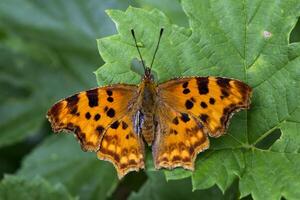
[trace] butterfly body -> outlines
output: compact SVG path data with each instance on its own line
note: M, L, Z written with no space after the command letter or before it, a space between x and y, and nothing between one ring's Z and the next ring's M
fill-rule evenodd
M149 75L145 74L144 78L143 76L139 86L138 93L137 105L136 108L133 121L137 122L139 122L134 124L135 129L138 130L138 134L141 134L148 145L151 145L154 139L155 129L155 113L157 101L157 96L156 85L153 79L153 77L150 73Z

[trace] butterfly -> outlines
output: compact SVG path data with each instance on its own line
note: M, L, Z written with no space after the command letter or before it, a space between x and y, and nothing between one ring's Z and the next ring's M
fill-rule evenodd
M75 94L58 102L48 111L47 115L54 132L69 131L74 133L84 151L95 151L99 159L110 161L115 167L120 178L132 171L137 171L145 168L144 156L145 158L144 143L152 147L153 160L156 169L164 168L171 169L181 167L190 170L194 170L194 164L197 154L209 148L209 136L218 137L224 134L232 114L242 109L249 108L252 89L246 84L238 80L228 78L211 76L203 77L196 76L175 78L159 84L155 83L151 70L164 29L161 29L158 41L150 67L145 66L133 29L131 31L144 71L139 85L123 84L116 84L92 89Z

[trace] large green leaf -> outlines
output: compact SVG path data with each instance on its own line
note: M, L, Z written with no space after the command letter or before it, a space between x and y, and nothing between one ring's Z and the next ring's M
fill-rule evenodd
M128 6L128 2L115 0L111 1L102 1L94 0L86 1L76 0L68 2L61 0L46 1L30 0L5 0L0 2L0 38L0 88L1 92L0 99L0 127L1 131L0 136L0 146L8 145L21 140L26 137L37 133L45 119L45 114L47 110L52 104L60 99L80 90L87 89L97 84L92 73L102 62L97 52L96 42L96 38L113 32L113 24L105 14L104 10L108 7L122 8Z
M172 22L173 23L182 26L188 26L188 22L187 18L186 18L180 3L180 0L166 0L162 1L158 0L135 0L138 4L141 7L145 9L150 10L154 8L156 8L162 11L169 17Z
M157 172L148 172L148 177L149 177L147 181L138 192L130 194L129 200L137 200L141 199L146 200L174 199L192 199L190 200L199 199L212 199L216 200L221 199L237 199L237 191L233 190L233 189L229 191L226 195L223 195L221 191L216 187L212 187L211 189L200 191L201 190L191 192L192 189L190 180L186 179L166 182L166 181L162 174Z
M118 178L114 169L110 163L99 161L94 153L83 152L80 148L78 144L71 135L61 135L57 136L52 136L47 139L38 147L23 161L22 167L17 174L25 177L25 178L30 180L37 175L41 176L53 184L58 183L63 183L73 195L77 195L84 199L106 199L114 190L118 182Z
M138 42L141 47L141 51L146 63L150 63L158 37L159 29L164 26L165 30L157 57L153 67L158 82L164 81L176 76L197 75L205 76L210 75L231 77L243 80L253 87L254 91L250 110L242 112L234 116L227 135L217 139L211 139L211 149L200 154L196 162L196 168L193 173L182 170L174 170L166 173L168 179L176 179L191 176L194 189L205 189L217 184L223 192L238 178L241 197L251 194L254 199L279 199L283 197L290 199L296 199L300 198L300 192L296 188L300 188L300 174L296 167L300 165L300 156L299 152L300 142L297 132L300 116L300 66L300 43L289 44L289 34L295 25L300 14L300 2L296 0L287 1L255 0L242 1L228 0L224 1L208 0L199 1L195 0L183 0L182 5L190 23L190 28L183 28L175 25L161 12L157 10L148 11L130 7L124 12L116 10L109 10L108 14L116 24L118 34L104 38L98 40L98 47L105 64L96 71L99 85L121 82L136 83L140 82L140 76L131 66L132 59L139 58L129 29L135 29ZM278 141L267 146L259 147L260 143L277 129L281 130L281 136Z
M23 54L13 50L3 45L0 49L1 49L3 57L0 58L1 72L0 79L1 83L0 87L4 94L0 99L1 103L0 108L1 113L0 118L0 125L1 129L0 138L0 146L7 145L20 140L29 135L36 134L44 121L45 121L45 113L52 103L56 101L64 95L69 94L77 88L81 88L81 84L77 82L75 77L68 73L63 71L63 69L57 66L48 67L45 63L38 62ZM56 72L61 69L61 73Z
M5 176L5 178L1 181L0 186L0 199L7 200L16 200L14 199L31 200L35 199L44 200L49 200L53 199L60 200L67 200L76 199L71 196L68 192L61 184L51 185L43 179L37 177L31 180L27 180L20 177L14 176Z

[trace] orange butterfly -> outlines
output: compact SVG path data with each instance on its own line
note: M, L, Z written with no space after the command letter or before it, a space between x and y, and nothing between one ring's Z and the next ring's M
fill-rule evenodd
M155 167L172 169L176 167L182 167L193 171L195 158L199 152L203 151L209 147L208 135L212 137L218 137L224 134L230 118L233 113L245 108L249 108L252 89L243 82L233 79L218 77L190 77L176 78L157 85L154 81L151 69L163 32L162 28L150 67L145 67L133 30L131 30L137 50L144 68L144 74L139 85L119 84L97 88L76 94L58 102L49 110L47 116L55 132L66 130L74 132L80 143L83 150L95 151L100 159L109 161L114 164L120 178L133 170L137 171L144 168L144 140L148 145L152 145L152 149Z

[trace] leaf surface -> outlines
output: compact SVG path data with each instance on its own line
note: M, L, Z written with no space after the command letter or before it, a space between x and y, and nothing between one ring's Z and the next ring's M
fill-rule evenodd
M243 111L233 116L227 135L217 139L211 139L211 146L209 150L199 155L196 164L196 170L192 173L180 169L166 172L167 179L179 179L191 176L194 189L205 189L217 184L223 192L238 178L241 197L251 194L254 199L279 199L283 197L290 199L296 199L300 197L299 188L300 173L296 170L300 163L298 128L300 116L300 58L299 43L289 44L289 34L295 25L300 14L300 1L277 1L249 0L239 1L229 0L223 1L207 0L203 1L189 0L180 1L191 25L188 29L174 24L161 12L155 9L147 11L130 7L124 12L116 10L109 10L108 14L116 24L118 34L104 38L98 40L98 47L105 64L96 71L99 85L121 82L137 84L140 80L140 74L131 66L132 60L139 57L130 34L131 29L135 30L139 46L147 66L150 63L158 37L160 28L164 27L165 31L162 40L153 68L157 81L161 82L177 76L199 75L204 76L208 75L229 77L239 79L249 84L254 90L250 111ZM259 147L261 143L277 129L281 130L281 135L279 139L268 146Z
M0 88L1 92L0 99L0 147L9 145L19 141L29 136L36 135L40 132L41 127L44 123L47 110L57 101L81 90L87 90L96 85L93 72L102 62L97 52L96 38L113 32L113 25L103 10L107 8L124 8L128 6L128 2L115 0L107 2L98 0L84 1L77 0L70 2L66 2L62 0L47 1L27 0L22 1L16 0L0 2L0 54Z
M201 190L203 191L198 190L191 193L192 186L191 188L191 183L189 179L186 179L166 182L166 181L162 173L158 173L152 171L147 173L148 175L148 179L140 189L138 192L132 193L128 200L151 199L151 200L178 199L185 199L189 200L198 199L213 199L217 200L235 198L237 194L236 191L232 190L228 194L224 195L222 193L217 187L213 187L208 190Z
M83 199L106 199L113 191L118 183L118 179L115 171L113 167L110 163L98 160L95 154L84 152L80 149L79 145L71 135L66 135L52 136L47 139L28 156L26 158L23 162L21 169L18 171L18 175L22 176L29 180L36 176L37 174L53 184L59 183L63 183L70 192L71 194L80 196Z
M31 180L27 180L21 177L8 175L0 182L0 199L11 200L19 199L26 200L30 200L34 199L45 200L55 199L60 200L72 200L78 199L71 196L68 192L63 185L60 184L52 185L43 179L37 177Z

